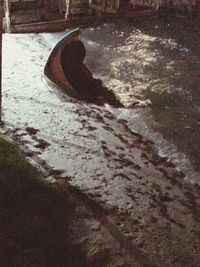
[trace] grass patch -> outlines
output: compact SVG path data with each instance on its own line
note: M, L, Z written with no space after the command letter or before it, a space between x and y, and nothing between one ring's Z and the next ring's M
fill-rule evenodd
M67 236L69 229L70 215L72 207L67 187L62 187L55 185L50 185L41 180L36 170L24 158L16 147L0 137L0 266L16 266L14 267L23 266L74 266L67 252L69 247Z

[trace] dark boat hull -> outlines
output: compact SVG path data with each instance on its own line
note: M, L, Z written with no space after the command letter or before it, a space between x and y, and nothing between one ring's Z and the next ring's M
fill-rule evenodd
M63 47L64 47L68 44L76 39L79 39L81 32L78 28L68 33L58 41L58 42L51 51L46 64L44 70L45 77L49 80L50 84L54 84L56 88L60 90L69 96L79 100L88 102L103 106L106 102L107 103L114 107L123 107L123 106L117 99L112 91L108 90L104 88L104 91L102 88L102 97L98 98L91 102L91 99L88 99L87 96L80 94L70 83L66 77L63 71L61 63L61 54Z
M81 100L85 100L84 96L80 95L77 91L70 83L65 76L61 65L61 52L63 47L67 44L78 38L80 36L81 32L79 29L75 29L67 34L59 40L50 53L46 64L44 69L44 73L47 79L52 83L59 89L64 92L71 97L73 97Z

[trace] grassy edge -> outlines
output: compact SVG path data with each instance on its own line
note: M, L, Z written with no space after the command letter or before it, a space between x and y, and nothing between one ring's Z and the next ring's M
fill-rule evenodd
M26 161L25 157L14 144L0 136L0 266L6 266L67 266L71 266L70 260L67 254L67 249L69 246L67 238L69 227L70 215L73 209L68 191L67 184L62 185L50 184L44 181L38 171Z

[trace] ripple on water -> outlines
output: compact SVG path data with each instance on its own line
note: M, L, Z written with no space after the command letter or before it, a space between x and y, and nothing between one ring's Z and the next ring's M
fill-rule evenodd
M199 172L200 148L199 133L200 129L199 94L200 82L199 73L200 67L199 58L194 49L194 42L197 37L195 33L188 38L187 30L181 25L170 22L164 26L160 20L159 26L154 27L155 22L145 25L130 26L108 25L99 27L97 31L85 30L83 35L88 51L87 63L93 70L95 75L101 77L106 85L114 90L123 103L131 105L137 101L146 100L150 100L151 107L146 110L133 111L134 115L129 111L123 111L119 116L127 120L133 129L153 140L159 150L161 155L170 157L185 172L187 180L199 182ZM99 44L99 46L90 46L90 40Z

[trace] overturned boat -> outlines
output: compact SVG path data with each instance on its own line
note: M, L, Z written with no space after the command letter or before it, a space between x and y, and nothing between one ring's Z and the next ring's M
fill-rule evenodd
M69 77L66 75L66 71L64 72L62 65L62 51L71 45L73 45L74 40L80 40L81 31L78 27L77 29L71 31L61 38L51 51L44 69L44 74L47 79L48 83L53 83L53 86L60 90L69 96L80 100L101 105L107 103L115 107L124 107L115 96L113 92L104 88L100 97L102 99L95 101L90 101L88 97L84 94L81 94L73 85L70 81ZM77 75L77 81L79 78L78 73ZM76 76L76 73L73 74Z
M80 38L81 31L78 29L76 29L68 33L58 41L58 42L51 51L44 69L44 73L46 78L47 78L48 83L53 83L57 88L66 93L71 97L81 99L83 98L77 91L69 82L65 76L61 63L61 52L64 47L71 42L76 39Z

